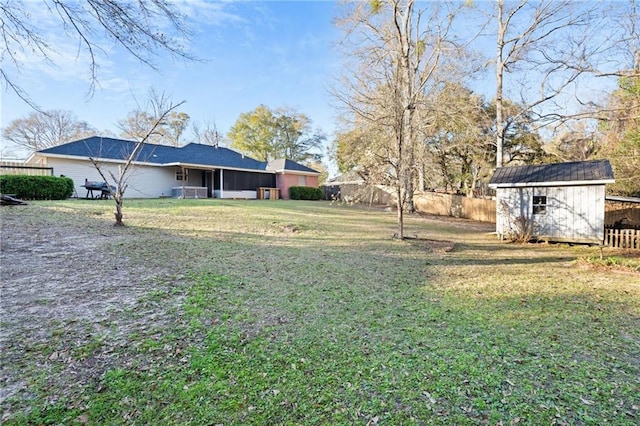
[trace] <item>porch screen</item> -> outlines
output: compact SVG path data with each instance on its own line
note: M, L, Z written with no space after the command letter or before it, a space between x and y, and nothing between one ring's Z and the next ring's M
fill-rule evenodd
M275 175L264 173L256 173L226 170L223 172L223 190L256 190L260 187L275 187Z

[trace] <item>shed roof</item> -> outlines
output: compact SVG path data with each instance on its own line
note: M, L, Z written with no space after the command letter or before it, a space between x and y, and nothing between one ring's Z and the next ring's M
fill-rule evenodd
M238 169L271 172L275 171L267 167L268 163L251 158L228 148L192 143L179 147L145 143L134 160L140 162L161 166L174 165L184 165L192 167ZM105 137L93 136L40 151L37 154L46 155L77 157L121 161L128 159L137 142L127 140ZM317 174L318 172L305 166L289 160L282 160L282 170L287 170Z
M610 163L607 159L586 161L517 166L503 167L496 169L489 183L489 187L548 186L563 186L614 183L614 176Z

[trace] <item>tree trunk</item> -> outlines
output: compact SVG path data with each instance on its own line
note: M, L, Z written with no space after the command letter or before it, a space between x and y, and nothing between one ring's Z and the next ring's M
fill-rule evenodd
M123 198L119 188L118 188L114 197L115 204L116 210L114 214L115 218L115 221L114 226L124 226L123 220L122 206L123 208Z
M404 203L403 201L404 195L400 185L398 185L397 190L397 228L396 237L400 239L404 239L403 218Z
M404 239L403 226L403 214L405 205L406 179L406 164L400 160L396 166L396 185L397 207L397 228L396 237L400 239ZM403 158L403 132L401 128L397 128L396 131L396 139L398 158Z
M406 188L406 203L405 207L408 213L415 213L414 196L414 188L413 173L410 172L407 177ZM409 169L413 171L413 168Z
M468 196L468 197L475 198L476 194L475 193L476 187L479 180L479 173L480 173L479 169L475 168L471 171L471 185L470 192Z
M498 0L497 8L498 30L497 43L496 66L496 152L496 167L503 167L504 128L502 123L503 121L503 75L504 71L503 52L506 28L503 19L503 14L504 4L503 0Z
M426 187L425 180L424 165L420 164L417 170L418 190L419 191L421 192L425 190L425 185Z
M409 213L415 213L414 198L414 193L415 157L415 152L414 129L413 125L414 121L414 114L413 95L411 90L409 87L408 92L407 116L407 122L406 139L408 152L407 153L408 164L406 168L406 180L405 184L406 192L406 208ZM407 78L412 78L409 71Z

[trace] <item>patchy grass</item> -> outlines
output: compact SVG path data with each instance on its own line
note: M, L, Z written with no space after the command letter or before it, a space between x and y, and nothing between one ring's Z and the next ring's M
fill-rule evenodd
M20 369L3 369L3 383L11 383L17 374L29 384L3 401L6 424L186 424L591 424L634 425L640 421L640 274L582 267L583 260L599 249L561 245L518 245L498 243L486 225L465 221L412 216L407 219L407 241L394 240L395 214L372 210L339 206L318 202L190 200L128 201L125 206L125 230L108 227L112 205L101 201L33 203L23 217L32 227L97 220L99 232L110 235L97 249L118 261L118 271L131 281L138 279L135 303L91 321L66 318L43 324L48 338L33 342ZM25 350L10 340L8 351Z
M597 257L599 256L591 256L580 258L581 263L597 268L602 268L610 270L614 270L634 272L640 272L640 256L629 253L607 256Z

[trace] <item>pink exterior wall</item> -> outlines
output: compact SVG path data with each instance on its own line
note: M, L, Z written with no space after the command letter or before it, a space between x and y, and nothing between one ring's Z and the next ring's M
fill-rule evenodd
M276 184L280 191L280 199L289 199L289 188L293 186L302 186L299 181L300 175L294 174L278 174L276 177ZM318 176L306 176L306 185L303 186L318 188Z
M318 188L319 186L319 176L307 176L307 186L310 187Z

